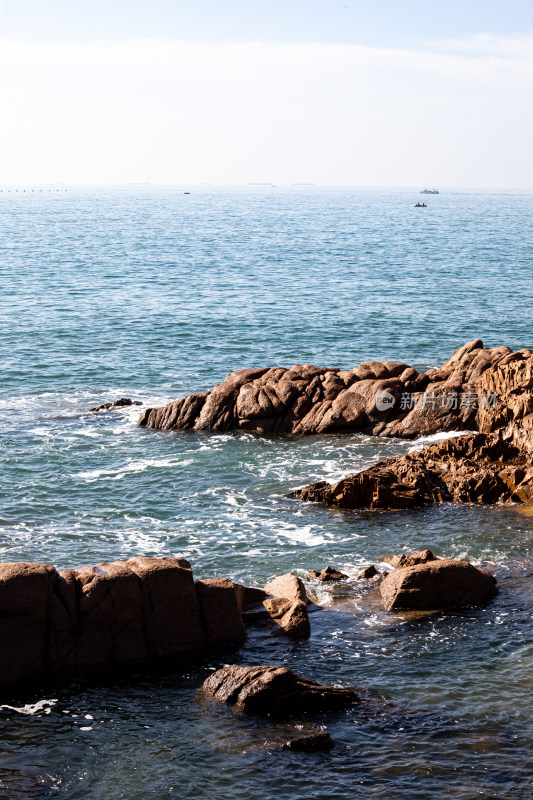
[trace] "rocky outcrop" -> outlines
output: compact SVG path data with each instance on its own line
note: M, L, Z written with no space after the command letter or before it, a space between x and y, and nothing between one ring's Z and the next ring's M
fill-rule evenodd
M162 407L145 409L139 420L139 426L167 430L191 430L200 431L245 430L263 433L308 434L361 431L378 435L411 437L443 431L477 430L477 414L482 401L480 382L489 370L532 357L531 351L523 350L513 354L509 347L484 348L482 340L475 340L463 346L441 367L422 373L404 363L368 361L351 370L295 365L291 369L273 368L246 369L231 373L226 380L212 390L193 394Z
M389 611L401 611L455 610L484 603L497 593L496 582L492 575L463 561L448 559L435 559L412 566L400 566L387 575L380 585L380 591L383 607Z
M261 590L242 586L225 579L206 580L195 583L189 562L181 558L138 558L59 572L49 565L26 563L0 563L0 686L29 679L64 673L78 674L106 671L169 659L184 659L217 645L242 643L246 638L241 612L250 604L267 595Z
M479 391L481 396L493 400L482 404L478 413L478 424L480 432L487 433L501 431L503 437L510 441L530 457L533 455L533 358L530 350L526 349L512 354L503 359L499 364L482 375L479 382Z
M293 492L292 497L342 508L405 509L449 501L467 503L533 502L533 467L526 452L497 433L465 435L442 441L421 451L412 453L402 457L384 460L366 470L333 484L318 482Z
M227 665L212 674L203 684L203 690L217 699L241 707L244 711L281 717L288 717L302 712L315 713L341 710L354 704L358 699L356 692L350 689L324 686L301 677L284 666L249 666Z
M263 588L266 593L273 596L264 600L263 604L270 616L281 628L288 635L294 639L306 639L310 637L310 626L307 607L308 599L304 585L300 578L292 573L288 573L273 580Z

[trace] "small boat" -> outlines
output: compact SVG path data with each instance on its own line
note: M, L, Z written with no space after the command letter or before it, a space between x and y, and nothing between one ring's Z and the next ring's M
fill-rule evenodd
M418 203L413 207L418 208L427 208L427 204L423 203L416 202Z
M439 193L440 192L436 189L431 189L433 190L428 189L424 189L419 193L433 195L438 195Z
M185 190L184 195L190 195L190 192L186 191Z

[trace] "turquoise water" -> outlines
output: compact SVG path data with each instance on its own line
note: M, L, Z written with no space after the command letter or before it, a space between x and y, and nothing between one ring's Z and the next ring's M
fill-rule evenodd
M44 561L63 568L143 554L188 556L198 577L226 575L261 586L272 575L332 564L352 574L385 554L424 547L484 564L497 575L502 592L488 608L414 622L381 612L373 595L355 586L320 599L331 608L312 612L312 639L299 644L253 634L241 652L225 657L243 663L286 663L308 677L374 689L387 703L325 721L337 745L327 756L281 753L275 748L295 725L270 724L204 702L195 692L210 669L223 661L209 660L192 672L97 685L75 682L11 702L1 710L0 796L39 798L223 798L323 798L326 786L342 798L531 798L533 791L531 759L533 667L531 517L519 508L440 508L399 513L343 512L287 499L287 491L316 479L333 479L428 442L402 442L355 435L283 439L242 434L203 434L147 431L137 428L138 407L95 416L88 407L126 395L152 406L218 383L234 368L310 363L350 368L367 359L403 360L421 369L438 365L467 340L481 337L486 345L533 346L530 322L533 296L533 196L521 194L451 192L427 199L428 209L413 209L417 192L270 188L245 190L204 188L185 196L180 190L127 190L0 193L0 447L0 559Z

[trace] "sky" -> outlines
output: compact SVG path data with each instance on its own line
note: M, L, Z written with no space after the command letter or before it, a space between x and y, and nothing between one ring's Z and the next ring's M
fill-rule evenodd
M309 0L150 0L69 0L0 0L0 185L39 185L51 183L109 185L139 182L174 185L310 182L325 185L533 189L533 0Z

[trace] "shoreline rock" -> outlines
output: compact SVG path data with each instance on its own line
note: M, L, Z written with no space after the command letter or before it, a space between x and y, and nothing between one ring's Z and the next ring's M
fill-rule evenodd
M518 379L526 381L533 365L533 354L528 348L513 353L509 347L485 348L481 340L473 340L457 350L441 367L422 373L402 362L363 362L356 369L321 368L310 365L294 365L290 370L280 367L237 370L211 391L198 392L172 402L163 407L145 409L137 422L141 427L170 430L219 431L244 430L267 434L308 434L360 432L376 435L409 438L444 431L478 430L482 421L484 433L487 416L483 410L496 385L501 389ZM508 407L513 410L516 404L508 394ZM500 378L495 378L494 370L501 370ZM522 362L529 364L524 371Z
M127 561L119 561L59 572L49 565L24 562L0 563L0 637L3 646L0 652L0 688L64 674L97 674L166 662L188 660L222 645L240 645L247 639L241 612L266 594L261 590L243 586L226 579L195 581L189 562L182 558L135 557Z

